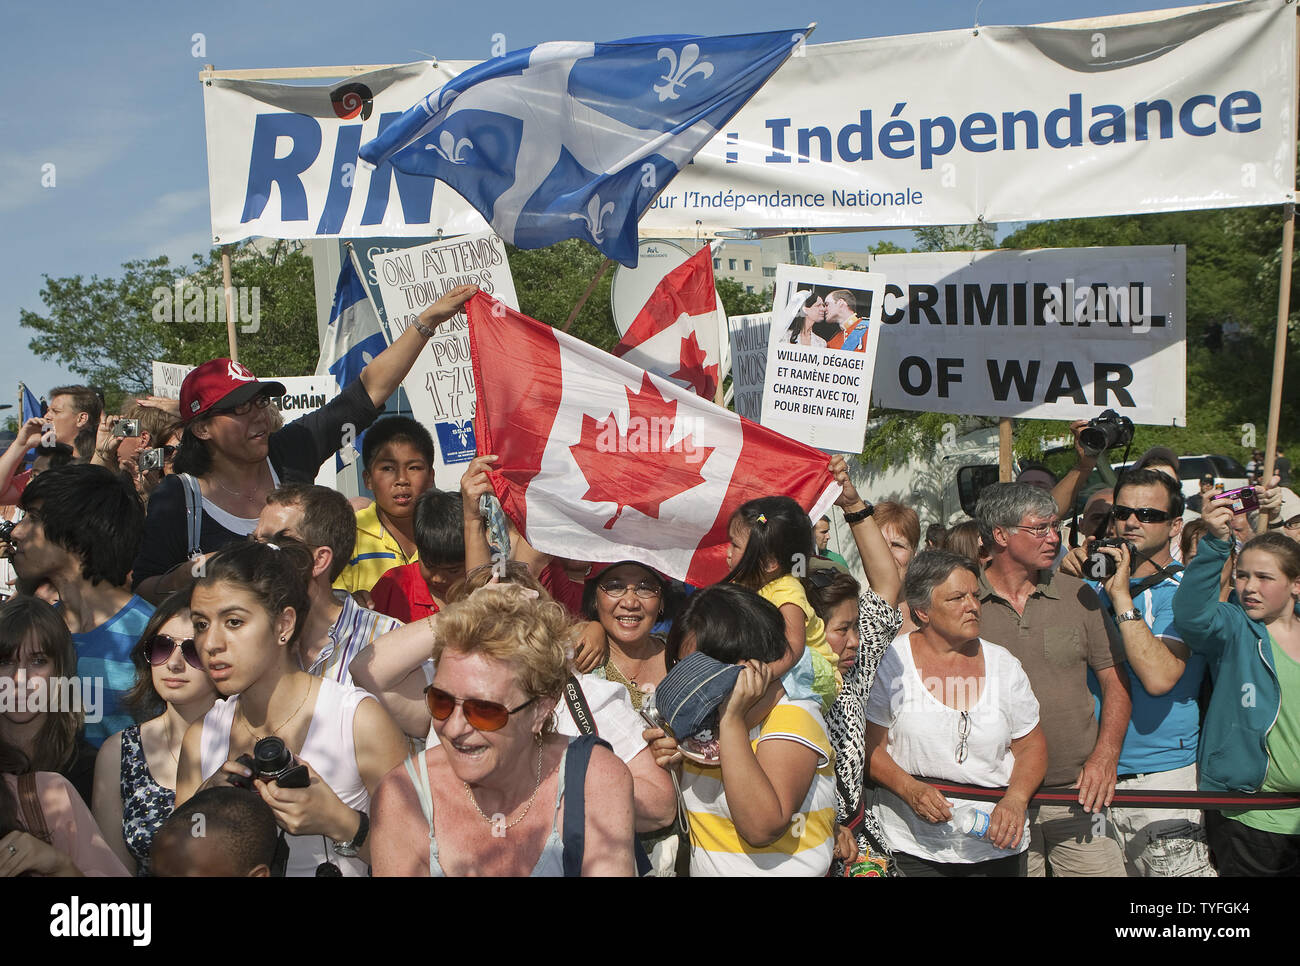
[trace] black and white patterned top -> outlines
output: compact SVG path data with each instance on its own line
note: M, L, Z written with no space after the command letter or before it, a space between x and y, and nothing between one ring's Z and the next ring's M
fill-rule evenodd
M902 613L868 588L859 596L859 626L860 650L855 664L844 676L843 687L826 720L835 754L837 823L847 826L859 811L864 811L863 820L856 831L860 855L890 855L871 809L863 809L863 789L865 773L865 737L867 697L874 682L880 661L902 625ZM831 875L843 875L843 863L836 859Z
M154 836L174 807L175 792L157 783L150 772L141 741L139 724L122 731L121 752L121 791L123 807L123 839L137 866L137 875L144 876L149 874L151 844Z

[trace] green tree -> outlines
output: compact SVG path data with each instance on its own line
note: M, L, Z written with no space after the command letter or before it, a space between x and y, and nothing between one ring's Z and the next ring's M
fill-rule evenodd
M973 224L952 226L926 226L914 229L914 234L917 244L916 251L924 252L986 250L995 247L994 240L997 225L981 221Z
M747 292L741 282L729 278L717 277L715 281L715 288L727 316L758 314L772 311L775 285L767 287L761 292Z
M152 360L194 365L228 353L219 249L194 257L190 271L172 265L165 256L124 262L120 277L46 277L41 293L45 314L20 310L20 324L36 333L29 346L38 357L56 360L91 384L103 386L107 395L148 393L152 387ZM246 309L238 339L240 361L265 376L303 375L313 371L319 356L311 259L293 243L277 241L264 248L245 244L231 254L235 310Z
M561 329L571 311L601 268L605 258L597 249L582 240L570 239L545 248L526 250L507 245L508 258L522 313ZM613 324L610 297L613 267L605 271L569 330L569 334L604 350L610 350L618 341L618 334Z

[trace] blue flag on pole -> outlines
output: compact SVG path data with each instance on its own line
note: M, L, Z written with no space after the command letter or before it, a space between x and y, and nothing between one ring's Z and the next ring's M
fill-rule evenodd
M38 399L30 391L25 384L22 384L22 412L20 421L20 425L30 419L39 417L43 415L42 409Z
M637 220L666 185L799 47L811 28L718 37L656 36L609 43L551 42L511 52L465 71L410 109L358 152L364 160L377 166L386 160L403 173L433 177L448 183L482 214L505 240L523 249L541 248L568 238L587 239L608 257L634 268L637 261Z
M316 371L318 375L332 374L341 388L358 378L365 365L386 348L388 343L355 264L355 259L349 249L349 257L345 259L338 278L329 324ZM349 446L341 448L336 458L337 471L354 462L360 450L362 434Z

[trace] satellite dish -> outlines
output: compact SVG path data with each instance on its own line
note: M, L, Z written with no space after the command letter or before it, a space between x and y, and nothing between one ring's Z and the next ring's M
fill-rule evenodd
M638 266L630 269L620 264L615 269L611 284L611 307L613 319L620 336L624 335L660 281L671 271L686 262L693 253L675 241L660 239L644 239L638 244Z

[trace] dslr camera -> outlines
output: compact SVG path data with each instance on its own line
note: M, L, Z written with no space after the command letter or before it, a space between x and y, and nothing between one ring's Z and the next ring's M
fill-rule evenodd
M1126 549L1131 569L1135 550L1134 546L1120 538L1094 539L1087 541L1087 556L1084 566L1084 577L1103 582L1117 573L1117 563L1110 555L1100 552L1100 548L1105 547Z
M0 542L8 542L16 525L14 521L0 520Z
M298 762L282 740L275 736L268 736L257 741L252 755L242 754L235 760L253 771L252 779L230 774L228 783L251 790L253 780L273 781L283 788L307 788L311 780L306 766Z
M1089 456L1097 456L1112 448L1129 444L1133 437L1134 425L1131 419L1120 415L1111 409L1106 409L1098 416L1089 421L1086 427L1080 431L1078 438L1080 444Z

